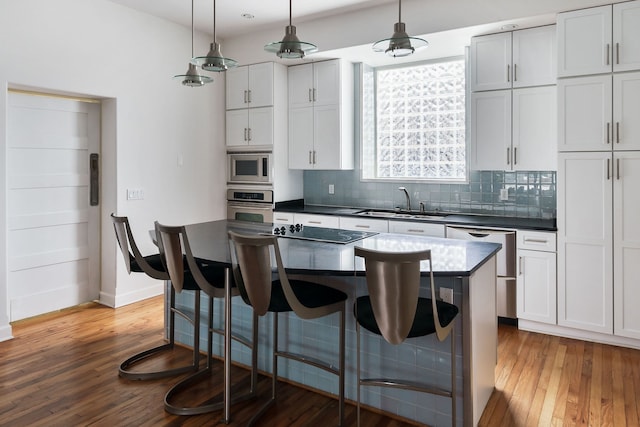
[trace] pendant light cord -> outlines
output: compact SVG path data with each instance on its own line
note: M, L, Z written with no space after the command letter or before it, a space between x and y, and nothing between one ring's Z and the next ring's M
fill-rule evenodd
M399 0L399 17L398 22L401 22L402 21L401 16L401 0Z
M289 22L289 26L292 26L292 0L288 1L290 2L290 11Z
M216 41L216 2L217 1L213 0L213 38L214 44Z
M191 0L191 45L192 59L194 56L194 0Z

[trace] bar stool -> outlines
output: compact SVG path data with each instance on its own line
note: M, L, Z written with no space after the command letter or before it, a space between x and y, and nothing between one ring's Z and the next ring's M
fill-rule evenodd
M146 361L173 349L175 345L175 314L183 317L192 323L196 332L199 321L199 317L195 323L190 318L188 314L177 309L175 303L175 289L172 285L170 292L170 307L168 323L169 335L169 341L162 345L143 351L132 356L121 363L119 367L119 376L131 380L149 380L168 377L182 374L192 371L196 371L199 367L199 341L194 341L193 354L191 364L164 370L145 372L131 370L140 362ZM127 216L116 216L113 212L111 216L118 244L123 256L128 273L144 273L155 279L168 281L169 277L159 253L143 257L133 237ZM195 292L195 303L199 306L199 292ZM195 289L199 290L196 285Z
M396 388L433 394L451 398L452 406L452 425L456 426L456 371L454 321L458 313L458 307L452 304L436 300L430 249L414 252L385 252L354 247L355 257L364 257L368 295L358 297L354 305L354 313L356 320L357 350L357 424L360 425L360 416L361 386L372 386ZM451 349L451 390L445 390L412 380L373 378L361 378L360 333L361 326L375 334L380 335L388 342L395 345L403 343L405 339L429 335L435 333L439 341L444 341L450 335ZM419 298L420 276L420 261L428 261L431 293L431 298Z
M289 280L284 268L276 236L248 236L229 231L231 255L234 277L242 298L258 316L264 316L268 312L273 313L272 391L270 400L252 417L248 424L253 425L276 400L277 394L278 358L280 357L305 363L324 370L338 376L338 397L339 425L343 425L344 413L345 331L345 316L347 295L343 292L328 286L301 280ZM335 313L340 313L339 358L338 369L326 362L304 355L278 350L278 313L292 311L301 319L315 319ZM272 280L272 270L271 261L272 251L276 262L278 280Z
M212 373L212 366L213 350L212 337L214 333L224 336L225 330L213 327L213 303L215 298L225 298L225 276L228 270L223 266L209 264L205 261L198 259L194 255L184 226L170 226L162 225L155 221L155 227L160 254L165 263L171 281L177 289L188 283L193 283L209 296L209 310L207 334L208 339L207 362L204 368L180 381L169 389L164 398L165 411L178 415L196 415L216 411L222 408L225 402L221 399L206 399L204 405L186 406L175 404L176 397L185 392L199 382L208 379ZM257 383L257 351L252 343L257 343L258 317L254 313L253 320L253 336L251 341L241 336L232 334L231 338L252 349L252 361L249 392L231 399L233 403L254 397ZM231 289L231 296L239 295L238 288L234 285Z

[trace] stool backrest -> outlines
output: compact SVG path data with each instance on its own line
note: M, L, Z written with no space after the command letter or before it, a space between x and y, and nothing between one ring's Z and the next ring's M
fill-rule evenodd
M431 250L426 250L411 252L385 252L355 247L354 252L355 256L364 258L365 264L367 286L375 319L382 335L387 341L393 344L401 344L407 337L413 324L418 303L421 273L420 268L421 261L428 261L431 270ZM431 293L434 303L434 321L439 325L437 310L435 306L435 294L433 276L431 271Z
M116 216L113 212L111 216L118 244L124 259L125 265L128 273L132 273L132 262L134 262L141 268L143 272L153 278L161 280L168 280L168 275L165 271L161 271L154 268L149 264L141 253L135 241L129 224L128 217L124 216Z

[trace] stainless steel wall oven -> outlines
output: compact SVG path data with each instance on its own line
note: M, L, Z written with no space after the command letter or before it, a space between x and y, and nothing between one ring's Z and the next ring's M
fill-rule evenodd
M269 189L258 189L246 187L244 188L229 188L227 191L227 219L256 222L273 222L273 191Z

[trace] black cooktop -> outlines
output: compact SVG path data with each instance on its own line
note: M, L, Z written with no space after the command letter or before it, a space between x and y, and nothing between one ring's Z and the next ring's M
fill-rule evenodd
M332 243L345 244L354 242L378 234L377 232L372 232L345 230L303 226L302 224L288 225L283 225L275 224L273 234L284 238L291 238L314 241Z

